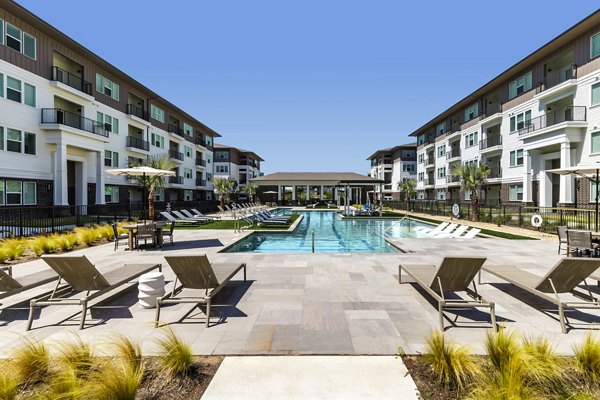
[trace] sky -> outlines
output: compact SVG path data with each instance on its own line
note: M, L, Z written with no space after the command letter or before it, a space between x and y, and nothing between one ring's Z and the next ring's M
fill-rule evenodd
M367 174L370 167L366 158L376 150L413 141L409 134L449 107L596 10L597 2L585 0L571 1L419 1L375 0L370 2L350 0L240 0L218 1L196 0L104 0L100 1L64 0L16 0L24 7L222 135L216 142L253 151L265 159L261 169L266 173L292 171L349 171Z

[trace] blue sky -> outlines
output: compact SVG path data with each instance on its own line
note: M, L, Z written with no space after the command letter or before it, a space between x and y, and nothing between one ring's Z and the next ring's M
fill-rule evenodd
M365 160L374 150L412 141L406 135L597 9L593 1L437 1L304 1L259 0L203 1L185 0L90 1L72 0L17 0L26 8L220 133L222 143L253 150L264 158L263 170L267 173L281 171L349 171L367 173L370 165Z

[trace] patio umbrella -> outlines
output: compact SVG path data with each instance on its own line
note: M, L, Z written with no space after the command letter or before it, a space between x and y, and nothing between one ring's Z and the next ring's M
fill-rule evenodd
M268 195L274 194L278 194L278 192L274 191L266 191L262 193L265 194L270 194Z
M546 172L554 173L561 175L568 175L572 174L581 177L585 178L592 182L595 182L596 191L595 196L595 210L596 214L595 223L595 231L598 231L598 217L599 209L600 187L599 183L600 181L600 161L595 164L585 165L581 165L563 168L547 170Z
M107 173L112 175L119 176L123 176L123 175L142 178L143 191L142 202L142 210L143 214L144 224L146 224L145 212L146 183L146 178L156 176L175 176L176 174L174 171L157 169L145 166L141 166L137 167L125 168L118 169L114 169L106 170Z

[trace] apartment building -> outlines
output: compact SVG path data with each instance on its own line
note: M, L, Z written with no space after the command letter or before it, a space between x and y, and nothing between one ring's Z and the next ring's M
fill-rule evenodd
M540 206L589 206L593 198L588 180L569 176L560 176L546 171L552 169L600 162L600 12L596 12L514 65L410 134L417 139L417 181L418 199L469 201L471 193L460 191L460 181L450 173L456 164L486 164L491 170L479 196L486 204L532 204Z
M416 155L417 147L416 143L410 143L389 148L378 150L366 159L371 162L371 167L369 175L371 177L384 180L383 193L384 200L401 200L401 194L398 188L398 184L408 179L416 179L417 170Z
M176 163L176 177L170 177L165 189L157 193L157 200L209 200L213 198L212 178L213 139L220 135L190 115L12 1L0 0L0 206L57 205L75 205L117 203L141 200L141 188L125 178L107 175L105 169L128 166L153 155L166 154Z
M251 151L215 143L214 146L214 173L215 177L220 178L230 177L238 183L241 197L245 197L244 186L252 179L260 176L260 163L264 161L261 157Z

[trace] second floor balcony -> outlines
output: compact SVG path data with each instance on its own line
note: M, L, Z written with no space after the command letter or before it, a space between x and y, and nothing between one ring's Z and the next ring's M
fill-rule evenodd
M491 179L500 178L502 177L502 171L501 167L492 167L488 169L490 169L490 173L487 177L487 179Z
M198 166L206 167L206 160L203 159L199 157L197 157L195 161L195 165Z
M92 96L92 86L90 82L86 81L81 77L71 73L61 68L56 66L51 66L51 81L61 82L66 85L90 96Z
M179 136L184 137L184 131L179 126L172 124L168 124L167 127L167 131L171 133L173 133Z
M107 138L109 137L109 132L104 129L104 125L93 120L65 110L57 108L42 108L41 123L44 124L53 124L64 125Z
M460 159L461 155L461 153L460 148L454 148L449 151L446 154L447 161L450 162L455 161Z
M460 185L461 181L460 176L447 175L446 178L446 183L449 185Z
M195 183L197 187L198 186L203 187L207 185L207 181L204 179L200 178L196 178L196 179Z
M545 133L554 129L547 129L564 123L575 122L579 122L579 124L573 124L579 127L585 127L587 120L587 108L584 106L570 106L560 111L554 112L555 111L548 112L533 119L524 121L522 128L518 129L519 138L524 139L524 138L534 136L538 134Z
M138 106L131 104L127 104L127 114L137 117L146 121L149 121L149 114Z
M502 142L502 138L499 134L494 136L490 136L483 140L479 142L479 147L481 151L491 151L497 149L501 149Z
M169 183L172 184L183 184L184 182L184 178L181 176L173 176L169 177Z
M183 161L184 159L184 154L176 150L169 150L168 155L169 153L169 158L178 161Z
M147 153L150 149L150 145L149 142L145 141L142 139L131 136L127 136L126 139L126 146L132 148L146 151Z

